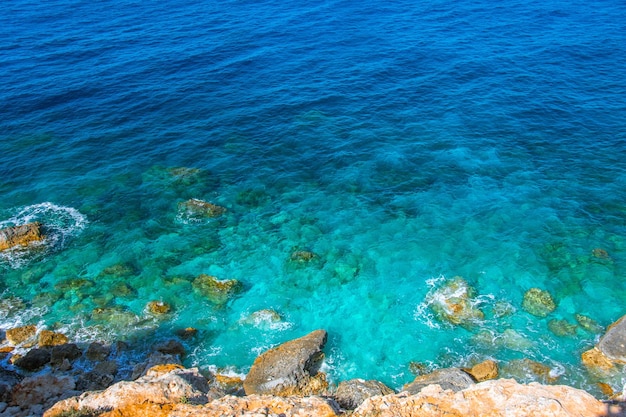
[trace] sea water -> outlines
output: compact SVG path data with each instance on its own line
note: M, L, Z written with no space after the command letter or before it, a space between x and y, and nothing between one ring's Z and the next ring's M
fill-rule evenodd
M0 16L0 221L2 228L38 220L46 226L47 240L35 250L0 252L0 329L31 323L65 332L75 342L125 340L140 351L188 326L198 330L196 337L186 341L186 365L245 373L259 352L322 327L329 332L324 368L334 382L356 377L378 379L397 389L412 379L411 362L428 368L467 366L490 357L504 364L525 357L546 365L560 381L597 392L594 379L581 364L580 354L595 344L599 335L577 326L572 334L558 336L548 325L554 319L574 324L579 313L605 327L625 314L626 287L626 5L621 1L409 1L385 2L315 1L302 4L271 1L50 1L45 3L17 0L4 4ZM485 317L471 326L452 325L434 314L432 306L440 288L459 275L474 289L472 301ZM214 303L194 288L193 280L201 274L239 281L244 288L225 303ZM532 287L550 291L558 308L543 319L522 309L523 295ZM224 215L207 218L188 216L178 205L194 197L226 208ZM173 310L163 317L148 313L149 301L166 302ZM623 382L619 374L609 381L618 390ZM539 378L535 374L516 375L525 382ZM303 262L296 252L307 253L313 258Z

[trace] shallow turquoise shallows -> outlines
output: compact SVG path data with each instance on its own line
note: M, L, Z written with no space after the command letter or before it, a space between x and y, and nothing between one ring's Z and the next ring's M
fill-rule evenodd
M501 363L501 374L527 381L553 379L598 393L597 380L581 363L580 354L594 345L605 327L626 313L626 5L622 0L577 1L315 1L306 3L275 1L51 1L44 3L18 0L2 5L0 25L0 228L40 220L48 238L29 251L0 251L0 330L28 323L62 331L78 342L126 340L137 353L189 326L198 330L197 336L186 340L186 365L245 374L259 352L322 327L329 332L324 369L334 382L356 377L378 379L397 389L414 378L415 370L470 365L491 357ZM542 318L523 307L524 294L533 287L549 292L557 307ZM217 277L217 288L238 280L228 295L217 294L202 275ZM519 365L524 357L547 366L544 374ZM167 314L152 313L148 304L154 300L172 308ZM472 319L446 318L446 309L464 310ZM620 373L604 380L620 392L624 382ZM198 213L192 198L218 206Z

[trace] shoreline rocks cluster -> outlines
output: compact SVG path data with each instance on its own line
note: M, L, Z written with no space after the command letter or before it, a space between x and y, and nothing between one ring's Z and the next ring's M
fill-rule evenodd
M0 368L0 416L20 416L41 415L45 417L84 416L204 416L227 415L255 416L259 415L288 416L379 416L582 416L622 415L621 403L602 402L583 390L561 385L521 384L513 379L498 379L498 363L489 359L470 368L446 368L418 376L398 392L375 380L354 379L331 386L321 368L327 336L326 330L318 330L275 347L259 355L252 365L245 379L224 375L205 375L196 368L186 369L180 364L184 349L178 341L172 340L154 346L154 352L123 379L119 377L115 357L125 346L109 346L93 343L82 349L71 343L61 334L28 326L7 330L5 335L9 345L32 346L24 356L11 361L15 366L28 371L25 376L13 370ZM626 318L621 318L609 329L595 348L617 367L626 355L622 342L626 336ZM30 369L22 367L19 361L35 351L47 352L46 359ZM73 369L81 359L92 364L89 371ZM48 372L33 372L43 367L50 367Z

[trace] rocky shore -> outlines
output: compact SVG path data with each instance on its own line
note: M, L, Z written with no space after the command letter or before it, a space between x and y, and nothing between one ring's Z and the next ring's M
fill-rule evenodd
M423 374L397 392L378 381L357 379L330 384L321 367L327 335L325 330L316 330L300 338L286 342L258 356L244 379L227 375L201 373L197 368L187 369L180 362L185 352L181 343L175 340L158 344L145 360L135 365L131 372L119 377L116 358L124 349L124 345L111 346L93 343L83 348L70 342L64 335L30 325L6 330L2 347L3 363L13 364L0 369L0 416L88 417L155 416L359 416L625 416L622 393L614 394L612 399L601 401L584 391L567 386L535 383L521 384L513 379L498 379L498 363L489 359L470 368L446 368ZM593 349L582 355L591 372L619 371L626 358L626 319L622 318L611 326ZM23 355L15 354L15 348L31 348ZM533 362L527 361L526 366L532 370Z

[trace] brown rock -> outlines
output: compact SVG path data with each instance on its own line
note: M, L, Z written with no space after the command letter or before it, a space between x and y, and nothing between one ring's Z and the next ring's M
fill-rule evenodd
M599 349L595 347L591 349L582 353L581 358L583 364L589 371L593 373L602 375L610 372L615 370L615 366L611 360L604 355Z
M171 307L169 304L162 301L150 301L147 306L147 310L151 313L155 315L161 315L169 313L171 311Z
M482 382L487 380L496 379L498 376L498 366L496 362L492 360L486 360L474 366L470 369L463 369L468 373L478 382Z
M215 304L221 305L226 303L233 296L242 291L243 287L240 281L234 279L224 280L219 280L218 278L204 274L201 274L193 281L192 286L209 300Z
M218 373L214 375L213 384L219 389L223 391L229 395L245 395L245 392L243 388L243 380L239 377L235 376L231 376Z
M255 360L244 382L244 389L247 395L255 394L284 396L302 393L309 395L323 392L328 386L324 374L319 373L319 366L324 356L322 351L327 339L327 333L323 330L317 330L303 337L285 343L263 353Z
M200 218L204 217L211 218L220 216L226 212L226 208L198 199L192 198L192 199L179 203L178 206L179 213L188 218Z
M42 330L39 334L39 341L38 343L40 347L45 347L62 345L67 343L69 339L65 335L61 333L57 333L49 330Z
M550 293L544 290L537 288L531 288L524 295L522 307L527 312L538 317L545 317L551 313L556 309L556 305Z
M433 292L427 296L427 301L438 319L455 325L459 325L465 327L471 327L484 319L484 314L476 305L474 297L475 290L461 277L455 277L451 280L447 281Z
M176 336L180 337L181 339L186 340L191 339L197 335L198 331L198 330L192 327L186 327L188 328L181 329L177 329L175 332Z
M553 373L551 368L545 365L527 358L523 358L525 359L513 360L507 363L503 367L503 373L506 373L509 377L513 377L518 380L523 380L528 379L529 375L533 375L533 378L543 383L553 384L558 380L559 375Z
M393 394L394 391L381 382L373 380L353 379L354 380L344 381L339 384L335 393L334 397L338 404L344 409L353 410L359 406L367 398L378 395L386 395Z
M537 383L522 385L513 380L500 379L479 383L457 392L442 389L439 385L432 385L425 388L417 395L408 396L404 393L392 395L371 397L355 410L352 417L496 417L522 417L535 416L539 417L556 416L563 417L598 416L607 415L608 407L584 391L565 386L544 386Z
M458 368L446 368L444 369L440 369L428 374L416 377L411 383L405 385L402 391L405 391L412 395L417 393L427 386L435 384L440 385L443 389L448 390L459 391L468 387L474 384L474 381L469 374Z
M15 345L19 345L27 341L35 336L37 329L35 325L26 325L28 326L23 326L6 330L6 338L11 344Z
M41 223L37 222L0 229L0 251L19 246L24 247L34 242L41 241L46 237L43 234Z

